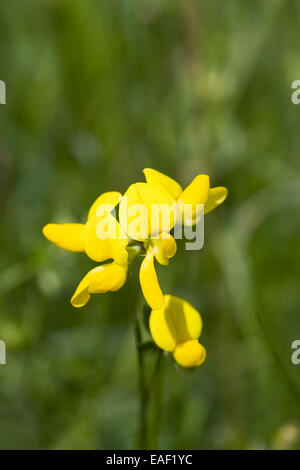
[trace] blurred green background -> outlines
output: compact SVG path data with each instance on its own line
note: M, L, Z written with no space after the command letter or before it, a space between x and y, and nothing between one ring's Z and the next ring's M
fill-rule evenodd
M208 352L206 364L190 373L176 367L169 357L164 358L165 379L157 446L161 448L227 449L264 448L300 448L300 367L291 363L291 342L300 338L299 264L300 198L300 107L291 104L291 83L300 78L299 33L300 1L136 0L12 0L0 2L0 78L7 83L7 105L0 105L1 254L0 265L0 338L7 343L7 365L0 365L0 448L83 448L134 449L139 422L136 357L130 316L144 305L135 273L118 293L94 296L85 308L74 310L69 301L81 277L96 264L83 255L61 251L42 237L41 227L48 222L84 222L90 203L101 193L110 189L124 192L132 182L143 181L142 168L152 166L186 185L199 173L209 173L213 186L224 185L230 189L227 201L205 219L205 245L203 251L185 252L182 244L168 268L158 268L163 291L189 299L202 313L204 328L201 340Z

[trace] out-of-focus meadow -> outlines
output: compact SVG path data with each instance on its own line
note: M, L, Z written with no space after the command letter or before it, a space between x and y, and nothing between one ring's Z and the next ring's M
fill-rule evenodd
M7 343L7 365L0 365L0 448L135 448L138 418L137 364L130 316L143 305L136 272L118 293L94 296L86 307L75 310L69 301L81 277L96 264L85 256L62 251L43 238L40 228L48 222L84 222L89 206L102 191L117 190L124 192L132 182L143 181L142 168L152 166L186 185L199 173L209 173L213 186L224 185L230 189L226 203L205 218L205 245L203 251L185 251L182 243L168 268L162 267L158 272L163 291L189 299L202 312L204 328L201 340L209 352L205 364L193 372L181 371L169 358L165 358L164 396L156 444L160 448L228 449L261 448L300 448L300 366L291 364L291 342L300 337L299 263L300 201L300 107L291 104L291 83L300 77L299 42L300 5L298 1L136 0L13 0L0 2L0 79L7 83L7 105L0 105L1 254L0 265L0 339Z

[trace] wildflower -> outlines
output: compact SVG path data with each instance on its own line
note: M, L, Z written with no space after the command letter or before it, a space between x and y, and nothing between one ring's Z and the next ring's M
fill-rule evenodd
M179 184L175 180L160 172L153 169L147 168L143 170L147 183L161 186L176 202L182 219L186 225L194 225L198 220L197 204L198 205L204 204L204 213L207 214L223 203L227 196L228 192L227 188L221 186L212 188L210 186L210 180L208 175L200 174L183 190Z
M202 331L202 320L199 312L187 301L181 298L166 294L163 298L163 304L160 309L152 310L150 316L149 325L152 337L157 346L164 350L172 353L174 358L180 366L188 368L199 366L205 361L206 355L206 349L197 341Z
M133 183L125 193L123 197L119 192L112 191L100 195L92 205L89 211L87 220L85 224L48 224L43 229L44 236L58 246L64 249L75 252L85 252L89 258L97 262L102 263L111 259L110 263L100 265L89 271L79 284L71 300L72 304L76 307L81 307L87 303L92 293L100 293L118 290L126 282L128 267L128 255L130 251L130 260L134 257L143 249L145 253L140 269L139 277L142 291L147 302L154 311L163 308L164 298L155 270L155 260L162 265L168 265L169 261L175 254L177 249L176 243L170 232L180 217L184 214L184 223L192 225L198 221L197 205L202 203L206 214L224 201L227 195L227 189L223 187L210 188L209 177L205 175L198 175L185 190L173 179L155 170L147 168L144 172L147 183ZM119 204L119 223L112 214L113 209ZM187 211L186 205L192 206L192 213Z
M111 262L97 267L88 272L86 276L81 280L71 300L72 305L75 307L82 307L90 300L90 294L103 293L119 290L125 283L127 275L127 264L121 265L115 262Z
M162 265L168 265L171 258L176 254L177 246L174 238L170 233L173 228L175 237L175 225L181 223L188 226L194 225L202 215L198 211L198 205L204 206L204 213L210 212L223 202L227 196L227 189L223 187L211 188L208 175L199 175L183 190L175 180L155 170L147 168L144 172L146 179L146 183L139 182L131 185L123 196L118 192L112 191L100 195L92 205L89 211L86 223L48 224L43 228L43 233L46 238L61 248L75 252L83 252L94 261L102 264L91 269L80 282L71 299L73 307L82 307L88 302L92 294L118 291L126 282L129 263L143 250L145 254L140 267L139 278L143 295L152 309L149 321L150 330L154 341L160 348L171 353L175 361L182 367L191 368L201 365L206 359L206 350L198 340L202 330L202 320L199 312L186 300L170 295L164 295L160 287L155 268L155 261ZM119 222L114 216L112 212L119 204Z
M47 224L43 229L43 233L46 238L58 246L69 251L80 252L84 252L94 261L101 262L112 259L112 262L97 267L88 272L79 284L71 300L72 305L76 307L80 307L86 304L90 298L90 293L102 293L110 291L115 291L121 288L126 281L128 265L128 253L126 249L128 242L127 236L121 228L117 220L110 213L119 202L121 198L121 194L117 192L108 192L100 195L92 205L89 211L86 224Z
M48 224L43 227L43 234L49 241L66 250L76 252L86 252L85 233L85 229L89 222L91 223L94 217L99 215L100 210L103 217L115 207L117 206L122 196L119 192L112 191L101 194L94 202L90 208L88 215L87 223L85 224L80 223Z

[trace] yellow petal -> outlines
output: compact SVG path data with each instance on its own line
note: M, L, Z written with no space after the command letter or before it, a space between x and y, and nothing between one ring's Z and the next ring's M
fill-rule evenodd
M178 204L181 211L181 223L188 226L196 224L201 216L201 210L203 208L198 206L204 204L207 200L209 192L209 179L208 175L198 175L182 193L178 199Z
M111 214L107 214L104 217L96 216L91 217L86 224L84 232L84 244L85 250L88 256L95 261L100 262L110 259L114 259L118 264L127 264L128 254L126 249L128 242L126 235L115 218Z
M159 347L167 351L174 351L180 343L190 340L195 340L200 336L202 329L202 320L199 312L188 302L181 298L169 295L165 295L162 307L156 310L152 310L149 324L151 333L154 341Z
M207 201L209 188L209 179L208 175L200 174L187 186L178 199L185 204L203 204Z
M114 262L112 263L97 267L88 272L79 284L71 300L72 305L75 307L82 307L89 301L91 293L104 293L110 291L116 291L120 289L126 281L127 271L127 266L121 266Z
M202 345L196 340L189 340L182 343L177 346L175 350L173 355L178 364L184 367L190 368L192 367L199 366L205 361L206 357L206 350L203 345Z
M97 275L93 276L90 280L89 291L91 293L104 293L110 291L116 291L120 289L124 284L126 280L127 274L127 265L120 265L115 262L101 266L103 267L102 271L99 271Z
M228 191L226 187L216 187L210 189L208 194L208 198L205 204L204 210L205 214L206 214L210 212L225 201L226 197L227 197Z
M141 265L139 274L140 282L143 294L147 302L152 309L160 308L163 302L163 295L160 287L158 281L157 276L154 265L154 258L152 253L148 252L145 257Z
M129 187L120 202L119 215L120 222L125 232L133 239L142 241L152 236L155 236L162 232L169 232L174 225L175 219L176 202L172 196L160 185L153 183L135 183Z
M75 224L71 223L69 224L48 224L43 227L43 233L46 238L61 248L71 251L76 252L84 252L83 232L85 225L83 224Z
M88 215L88 219L96 215L105 215L103 213L99 214L99 209L101 212L101 206L105 206L107 205L112 207L109 211L110 213L112 209L118 205L120 201L122 196L121 193L114 191L109 191L111 192L106 192L100 195L94 202L90 208Z
M151 251L154 255L156 259L160 264L165 265L169 265L169 259L175 255L177 250L177 246L175 241L172 235L168 233L163 233L157 238L151 239L150 243Z
M159 184L168 192L169 192L174 199L177 199L180 195L182 193L182 189L180 185L173 179L162 173L156 170L148 168L147 168L143 170L147 183L154 183Z

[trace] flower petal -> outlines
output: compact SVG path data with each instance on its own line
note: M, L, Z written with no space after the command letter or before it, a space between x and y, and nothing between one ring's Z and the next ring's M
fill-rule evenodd
M43 233L46 238L61 248L71 251L76 252L84 252L83 232L85 225L83 224L69 223L71 224L48 224L42 228Z
M84 244L85 250L88 256L95 261L100 262L113 258L118 264L126 264L128 259L128 254L126 248L128 244L128 239L117 220L110 214L106 214L104 217L94 216L87 221L84 232Z
M158 281L157 276L154 265L154 257L152 253L148 252L145 257L141 265L139 274L140 282L143 294L147 302L152 309L160 308L163 302L163 295L160 287Z
M104 293L110 291L116 291L120 289L124 284L126 280L127 274L127 265L120 265L115 262L113 262L102 266L102 271L99 271L97 275L94 276L90 279L89 290L90 293Z
M205 361L206 357L206 350L203 345L196 340L188 340L178 345L175 350L173 356L177 363L183 367L191 368L192 367L199 366Z
M208 198L205 204L204 209L205 215L213 210L218 206L224 202L227 196L228 192L227 188L220 186L222 187L217 187L209 189Z
M175 255L177 250L177 246L175 241L172 235L168 233L164 233L159 236L159 238L155 238L151 239L151 251L154 255L156 259L160 264L165 265L169 265L169 259Z
M127 273L127 266L121 266L114 262L112 263L97 267L88 272L86 276L81 280L71 300L72 305L75 307L82 307L89 301L91 293L104 293L110 291L116 291L120 289L126 281Z
M122 198L120 203L119 214L119 220L125 232L133 239L142 241L152 236L155 236L164 231L169 232L174 225L175 220L176 200L161 186L154 183L135 183L130 186Z
M100 215L97 213L100 209L101 211L101 206L105 205L109 205L111 206L111 210L118 205L121 199L122 195L121 193L114 191L109 191L111 192L106 192L100 195L94 202L90 208L88 215L88 219L96 215ZM103 215L105 214L100 214Z
M193 225L198 221L201 216L201 205L199 208L199 205L205 204L207 200L209 192L209 179L208 175L203 175L199 174L190 184L187 188L183 191L178 200L178 204L181 210L182 223L188 226Z
M181 201L185 204L203 204L207 201L209 188L209 175L201 174L194 178L194 179L185 189L180 196L179 199Z
M177 199L180 195L182 193L182 189L180 185L173 179L162 173L156 170L148 168L147 168L143 170L147 183L154 183L159 184L168 192L169 192L174 199Z
M180 343L190 340L195 340L200 336L202 329L202 320L199 312L188 302L181 298L169 295L165 295L162 307L151 312L149 326L154 341L159 347L167 351L174 351Z

